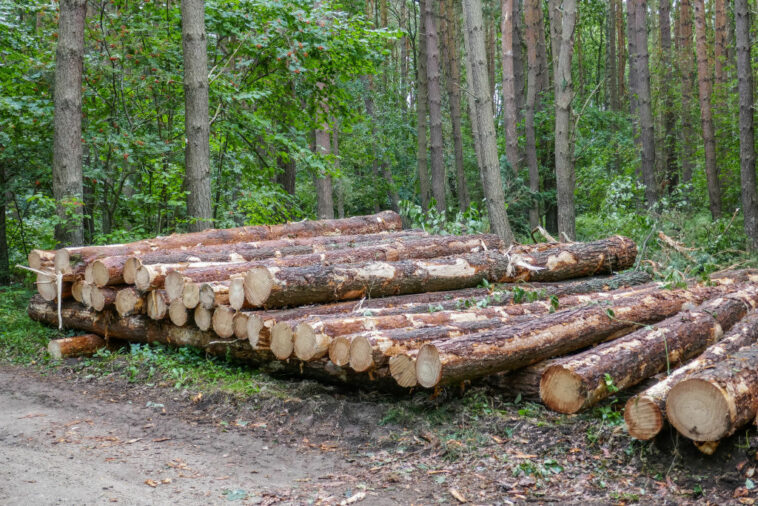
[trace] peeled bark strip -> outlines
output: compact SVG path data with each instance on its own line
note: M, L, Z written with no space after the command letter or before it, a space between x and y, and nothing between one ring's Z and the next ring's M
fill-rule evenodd
M665 406L667 397L673 386L689 376L711 367L736 352L742 347L752 345L758 341L758 311L753 311L728 331L721 341L708 347L704 353L694 360L674 371L664 379L648 389L627 401L624 411L624 415L630 435L638 440L648 440L653 438L663 429L665 420Z
M742 426L755 420L758 409L758 345L754 344L715 364L711 367L701 371L676 384L669 393L666 403L666 411L669 422L683 435L697 442L717 441L732 434Z
M234 327L233 322L235 311L228 306L219 306L214 309L212 320L212 327L214 332L219 336L225 338L231 337L234 333Z
M175 325L180 327L185 325L187 323L189 316L189 311L184 305L181 299L176 299L169 304L168 312L170 321Z
M169 305L170 303L167 295L164 290L154 290L149 292L148 293L145 303L146 307L146 312L149 317L154 320L163 320L168 312Z
M291 237L311 237L316 236L370 234L386 231L402 230L402 219L396 212L384 211L378 214L331 220L309 221L272 225L249 226L227 229L210 229L203 231L184 234L176 234L124 244L64 248L56 251L55 263L62 266L70 265L72 259L92 260L100 256L109 256L143 254L160 250L196 247L200 245L230 244L242 242L260 241Z
M141 313L143 311L145 299L139 291L131 287L118 290L115 301L115 306L119 316L124 317L129 315Z
M643 328L615 341L606 343L562 361L546 370L540 384L540 395L545 405L551 409L563 413L575 413L592 405L612 394L607 383L609 377L614 387L613 391L625 389L699 354L722 337L724 329L728 329L747 313L748 309L758 304L758 288L751 286L737 292L710 300L695 310L682 312L649 328Z
M441 384L448 384L483 376L496 372L518 369L551 357L565 354L602 341L616 333L627 332L627 328L653 323L676 314L686 302L697 304L727 292L727 287L717 286L713 287L695 287L689 290L664 290L633 296L604 305L599 304L559 311L534 320L490 331L467 335L451 340L428 343L421 347L416 356L416 371L419 384L428 388Z
M100 349L105 347L106 343L99 335L93 334L86 334L67 338L52 340L48 343L48 352L53 360L59 360L67 358L86 356L90 356L94 354Z
M475 286L485 280L493 282L534 281L552 281L620 270L632 266L636 255L636 246L632 240L619 236L588 243L524 246L507 253L492 251L465 254L429 260L405 260L394 262L374 262L359 264L344 264L328 266L315 265L302 267L258 267L250 270L245 277L246 298L255 307L274 307L399 294L449 290Z
M100 287L92 286L90 292L90 298L91 306L97 311L103 311L106 306L110 306L115 304L116 296L117 298L118 289L110 287Z

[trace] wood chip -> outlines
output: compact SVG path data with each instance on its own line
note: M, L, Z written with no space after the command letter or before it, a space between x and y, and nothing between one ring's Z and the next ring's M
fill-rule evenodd
M449 488L449 493L457 500L461 503L466 503L467 501L465 497L458 491L454 488Z

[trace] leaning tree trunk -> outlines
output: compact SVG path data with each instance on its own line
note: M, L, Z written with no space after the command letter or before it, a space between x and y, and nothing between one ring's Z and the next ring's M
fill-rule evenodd
M471 121L477 134L474 138L478 145L476 149L488 211L492 231L501 237L508 246L515 241L509 222L505 204L505 199L500 171L493 116L492 95L488 83L484 42L481 0L463 0L463 9L466 28L464 33L467 57L471 70L468 76L470 92L474 106Z
M188 192L187 199L187 215L190 220L189 229L193 231L200 231L210 226L212 217L211 200L209 125L209 93L204 6L204 0L181 0L182 26L182 38L184 69L185 113L185 133L187 140L185 151L185 187Z
M428 99L429 111L430 149L432 193L437 211L446 212L446 174L443 156L442 118L441 109L440 63L439 40L435 12L435 0L426 0L425 5L425 42L426 47Z
M591 406L618 390L625 389L693 357L722 337L724 328L728 329L747 312L748 303L755 305L758 301L758 288L747 289L708 301L696 310L683 312L650 328L641 329L620 339L604 344L551 366L543 375L540 386L541 397L546 406L561 413L574 413Z
M53 190L59 222L55 230L56 241L64 245L78 245L83 243L83 218L81 205L83 197L82 168L82 81L84 50L84 35L86 12L86 0L61 0L60 7L56 55L54 97L54 127L53 150Z
M697 442L718 441L732 434L741 427L755 420L758 409L758 345L753 344L676 384L669 393L666 403L666 411L669 422L683 435Z
M739 101L740 151L741 197L744 219L744 229L751 250L758 250L758 195L756 191L755 154L753 117L754 109L753 71L752 67L750 29L750 13L747 0L736 0L734 5L736 28Z
M713 366L738 351L741 347L753 345L758 341L758 311L753 311L729 330L719 342L711 346L700 356L686 365L677 369L664 379L627 401L624 411L624 416L629 433L633 437L640 440L648 440L653 438L663 429L665 418L665 405L668 394L675 384L692 374Z
M270 268L263 266L251 269L245 276L246 299L254 307L274 307L382 296L473 287L485 280L493 282L534 281L555 281L622 270L631 266L636 256L636 246L631 240L618 236L607 239L588 243L575 243L552 245L523 246L510 253L490 251L424 260L405 260L394 262L372 262L360 264L314 265L299 267Z
M653 323L676 314L686 302L697 303L725 292L729 287L696 287L689 290L661 290L656 292L633 296L605 305L594 305L559 311L536 320L491 331L468 335L454 340L427 343L416 354L416 371L419 384L427 388L442 384L449 384L484 376L497 372L517 369L548 358L565 354L602 341L614 335L628 333L628 328Z

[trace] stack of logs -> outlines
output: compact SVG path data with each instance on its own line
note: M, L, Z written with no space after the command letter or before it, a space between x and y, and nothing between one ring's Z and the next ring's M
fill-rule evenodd
M439 236L419 230L403 230L400 217L391 211L368 216L178 234L124 244L31 251L28 265L37 271L37 294L27 308L33 319L88 332L84 337L51 342L51 354L57 358L93 352L110 338L137 342L199 347L213 354L234 357L290 373L375 387L440 387L484 377L505 389L538 395L549 408L571 414L664 371L673 374L628 402L625 414L631 435L643 439L653 437L663 426L664 411L678 431L699 442L726 436L755 415L758 401L758 314L751 312L758 304L757 273L747 270L721 273L705 284L692 283L675 287L650 282L648 274L636 271L619 272L634 266L637 248L631 240L618 236L587 243L545 243L507 247L494 235Z

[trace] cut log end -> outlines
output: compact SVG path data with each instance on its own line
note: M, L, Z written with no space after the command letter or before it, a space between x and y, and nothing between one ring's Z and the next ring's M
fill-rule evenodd
M84 280L85 282L90 284L94 284L93 265L94 264L90 263L86 265L84 272Z
M71 264L69 252L65 249L60 249L55 252L55 255L53 264L54 266L55 272L67 273L71 271Z
M718 441L729 434L731 427L729 416L730 407L727 398L720 388L710 382L697 378L692 378L679 383L672 388L667 398L666 407L667 416L672 425L684 436L695 441Z
M142 291L146 291L151 288L151 284L155 276L155 273L153 269L146 265L143 265L136 270L134 283L137 288Z
M257 315L248 314L247 323L247 337L251 347L254 349L258 349L260 336L261 331L263 327L263 321L261 317Z
M182 301L186 308L193 309L198 306L200 298L199 293L199 284L192 282L185 282L182 292Z
M181 299L176 299L170 303L168 312L170 321L175 325L181 327L187 323L188 319L189 313L187 309L183 303Z
M233 308L238 310L243 308L245 304L245 298L244 279L240 278L234 278L230 280L229 289L229 305Z
M194 310L194 321L196 326L201 330L206 331L210 329L212 324L212 311L198 305Z
M154 320L159 320L164 319L168 310L167 298L165 295L165 291L161 290L153 290L147 294L147 313L150 318ZM118 296L117 294L117 311L118 309ZM122 294L120 290L119 295ZM121 314L120 309L119 312Z
M84 285L84 281L78 280L72 284L72 296L77 302L82 303L82 289Z
M340 336L333 339L329 348L329 357L332 363L341 367L348 365L350 358L350 340L343 336Z
M209 310L213 309L216 305L215 292L212 285L207 283L202 283L199 288L199 304L205 308Z
M582 393L582 380L574 373L558 365L555 365L550 367L544 372L540 382L540 396L544 404L550 409L561 413L572 414L577 412L583 407L585 399Z
M94 286L89 283L84 282L81 293L82 297L82 304L89 308L93 307L92 300L92 293Z
M57 296L56 277L52 275L37 274L36 283L37 290L44 300L49 301L56 300Z
M240 339L248 339L247 330L247 326L248 316L243 313L236 313L233 319L233 326L234 336Z
M624 411L624 418L630 435L634 438L640 440L649 440L655 437L662 430L664 422L664 417L658 404L643 396L635 396L627 401Z
M136 257L130 257L125 262L122 274L123 279L125 284L135 284L136 273L139 268L142 264L140 260Z
M417 356L415 365L416 373L416 377L418 384L426 388L431 388L437 385L441 379L441 375L442 365L437 348L434 345L426 344L420 348Z
M303 322L298 324L294 329L293 350L296 357L301 360L308 361L312 359L315 352L316 334L311 325Z
M282 360L286 360L292 355L294 348L294 343L293 341L294 335L292 327L287 322L277 322L271 329L271 350L277 359Z
M227 306L219 306L213 311L212 324L212 328L216 334L223 338L228 338L234 335L234 327L233 323L235 311L231 308Z
M166 274L164 281L164 287L168 296L170 301L182 298L186 281L184 276L180 272L172 271Z
M248 302L255 307L259 307L263 306L270 296L274 281L272 275L266 267L259 266L252 269L247 272L244 279L244 286L245 296Z
M90 300L92 308L98 311L103 311L106 305L113 302L113 299L109 297L109 295L105 289L94 286L90 290Z
M48 351L51 357L55 360L59 360L66 358L85 356L91 356L106 345L105 341L99 336L95 334L87 334L68 338L53 340L48 343Z
M115 303L116 309L120 317L124 317L137 312L141 302L141 297L135 289L131 288L126 288L119 291L116 296ZM165 308L163 314L165 317Z
M96 260L90 264L91 266L91 282L95 284L98 287L102 287L108 285L110 281L110 274L107 266L100 260Z
M363 372L369 370L373 365L373 351L370 341L364 336L357 336L350 342L349 359L349 363L352 369L358 372Z
M389 363L390 374L396 381L399 386L409 388L417 385L416 366L412 358L406 355L402 354L400 355L396 355L390 358Z
M43 264L43 250L32 249L27 256L28 264L31 268L39 270Z

